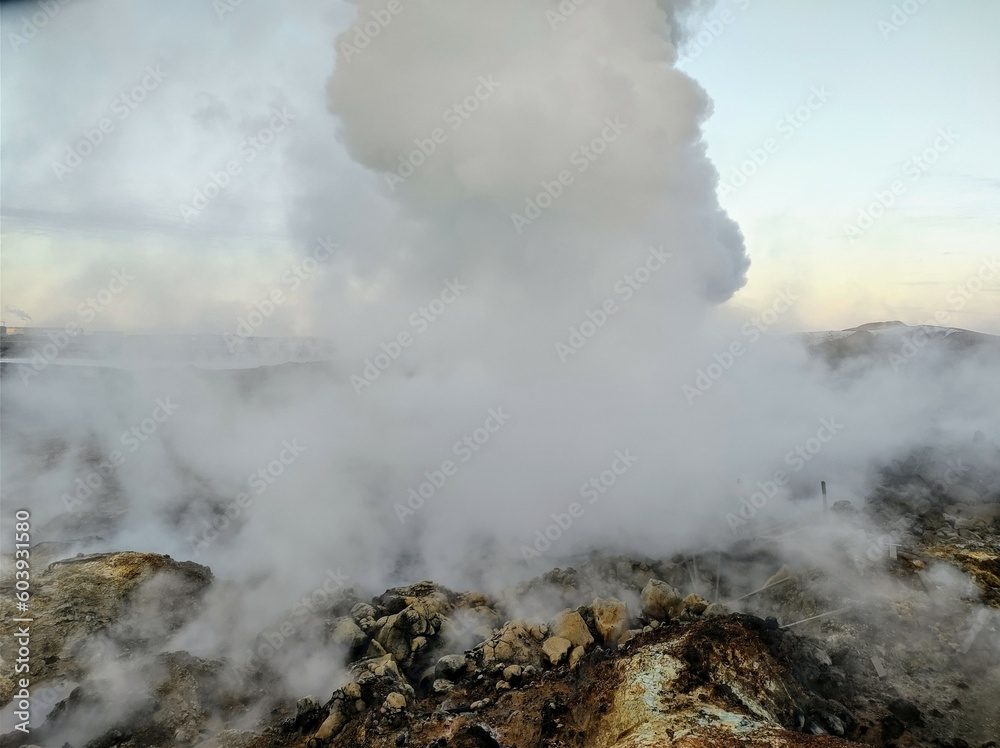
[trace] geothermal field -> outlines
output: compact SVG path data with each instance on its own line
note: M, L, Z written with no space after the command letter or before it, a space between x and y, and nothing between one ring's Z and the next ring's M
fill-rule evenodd
M339 2L48 0L1 3L0 189L0 748L848 748L1000 748L1000 151L996 142L999 8L994 2L669 0L350 0Z

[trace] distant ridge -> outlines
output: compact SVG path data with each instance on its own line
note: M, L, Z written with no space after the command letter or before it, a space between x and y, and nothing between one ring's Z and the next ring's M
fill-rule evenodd
M879 363L891 363L894 356L902 356L907 360L915 355L913 351L930 350L946 351L957 356L970 355L982 351L1000 354L1000 337L994 335L957 328L928 325L909 326L899 321L882 321L862 324L856 327L838 331L822 331L802 333L798 336L805 342L811 353L823 359L835 369L846 363L872 365Z
M866 323L853 328L848 328L848 330L859 331L864 331L900 327L908 327L902 321L887 321L885 322L878 322Z

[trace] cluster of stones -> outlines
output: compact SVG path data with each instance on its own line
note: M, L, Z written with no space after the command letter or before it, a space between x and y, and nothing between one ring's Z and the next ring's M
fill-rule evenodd
M626 602L612 597L594 599L590 605L564 609L544 624L517 618L503 623L486 596L474 594L458 595L431 583L390 591L370 603L355 603L349 614L331 621L331 639L350 653L353 681L336 691L323 709L323 720L309 744L320 746L338 734L354 716L375 709L374 720L387 730L404 724L408 707L421 695L447 697L461 682L474 687L491 687L496 695L526 685L547 669L566 667L574 670L594 647L622 648L640 633L652 631L669 620L692 621L731 613L723 605L713 604L694 594L683 597L677 589L659 579L649 579L641 593L641 609L634 616ZM310 697L299 704L300 713L316 710L317 702ZM488 706L493 700L487 697L467 705L473 712ZM461 652L463 643L478 640L476 645Z

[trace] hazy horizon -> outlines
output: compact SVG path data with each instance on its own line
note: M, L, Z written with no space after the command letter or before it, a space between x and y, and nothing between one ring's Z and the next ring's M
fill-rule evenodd
M413 239L387 228L401 213L379 170L350 156L339 115L330 116L324 81L340 67L357 68L366 58L337 60L331 38L357 33L350 4L302 3L278 10L241 2L220 8L190 0L170 5L97 0L67 4L30 39L24 27L34 3L3 2L2 215L2 306L26 312L40 326L59 326L118 269L127 268L137 279L101 314L105 329L215 332L232 326L275 287L291 290L281 279L327 235L352 262L324 264L306 278L264 327L274 332L324 335L325 296L346 291L334 276L345 272L372 303L390 287L366 270L364 256ZM750 263L745 283L713 314L744 317L765 310L778 290L796 284L801 298L777 329L824 330L897 319L913 326L947 314L947 325L1000 334L1000 274L995 270L1000 242L1000 150L993 132L1000 117L997 96L965 96L965 90L989 91L1000 71L1000 54L989 35L1000 23L1000 6L985 0L917 4L915 12L894 16L896 4L822 1L810 5L723 0L685 11L678 66L710 96L701 140L717 176L714 191L743 234ZM241 171L193 217L182 210L233 159ZM900 189L888 209L855 237L844 228L898 181ZM104 120L107 131L90 154L85 137ZM277 128L259 148L250 140L273 122ZM979 273L990 276L972 292L956 296ZM37 95L61 80L58 98ZM391 24L370 48L394 34ZM587 18L585 4L573 18Z

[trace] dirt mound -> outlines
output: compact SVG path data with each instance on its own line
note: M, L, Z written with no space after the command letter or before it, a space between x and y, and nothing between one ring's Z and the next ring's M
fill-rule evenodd
M30 608L32 652L32 682L36 688L55 678L78 678L93 663L116 657L133 650L143 651L163 642L194 614L199 597L212 581L211 571L206 567L153 554L125 552L82 556L53 562L32 579ZM6 636L0 646L0 705L7 704L14 694L14 639ZM0 582L0 620L7 622L22 616L15 607L13 574L9 568Z

